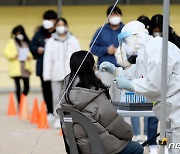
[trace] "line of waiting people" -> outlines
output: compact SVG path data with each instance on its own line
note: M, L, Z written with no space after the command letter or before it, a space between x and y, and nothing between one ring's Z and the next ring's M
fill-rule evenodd
M57 18L57 13L51 10L44 12L42 26L39 27L32 40L33 41L29 41L24 29L21 25L15 27L12 32L12 39L8 43L5 50L4 55L8 58L9 62L9 76L13 78L16 86L16 94L19 103L21 90L20 81L22 79L24 83L24 89L23 93L27 96L29 89L29 77L32 72L30 64L33 58L37 60L36 71L37 76L39 76L41 83L44 98L47 106L47 111L50 118L53 112L57 106L59 99L59 94L62 88L62 82L65 76L70 73L69 61L72 54L76 51L80 50L80 44L76 37L75 37L69 32L68 28L68 24L65 18ZM122 21L122 11L117 7L115 7L110 16L108 22L103 29L100 35L97 39L92 48L92 53L98 57L98 65L104 61L108 61L112 63L116 66L121 66L125 67L121 62L118 54L118 41L117 36L121 31L124 25ZM156 15L152 17L151 21L145 16L141 16L138 20L144 23L149 31L150 34L154 36L162 36L162 15ZM110 90L110 94L113 101L120 101L119 95L120 93L116 86L112 82L112 76L105 72L98 72L97 74L101 77L102 81L107 85L111 85ZM169 40L175 44L180 48L179 38L174 31L170 26L169 31ZM56 116L55 125L54 123L55 128L60 128L59 120ZM157 131L157 119L154 124L154 133L158 132ZM92 45L92 43L96 37L99 31L99 28L94 36L90 45ZM107 9L107 15L111 12L112 6ZM139 127L136 124L133 128ZM156 141L152 144L156 146ZM135 132L135 129L132 130ZM153 134L149 135L152 136Z
M36 75L40 78L42 89L42 91L47 107L48 118L52 117L55 118L54 128L60 128L59 120L57 116L52 116L53 112L57 106L59 101L59 93L62 87L62 81L66 75L70 73L69 63L69 59L73 52L80 50L80 45L79 41L68 29L68 21L64 18L57 18L57 13L52 10L47 10L43 15L43 19L42 26L38 27L36 32L31 42L27 36L23 26L19 25L12 30L11 37L5 48L4 55L8 60L9 64L9 75L15 82L17 101L19 106L20 101L21 89L21 79L24 85L22 93L25 95L27 95L29 91L29 78L32 72L32 67L31 65L33 58L37 61L36 68Z

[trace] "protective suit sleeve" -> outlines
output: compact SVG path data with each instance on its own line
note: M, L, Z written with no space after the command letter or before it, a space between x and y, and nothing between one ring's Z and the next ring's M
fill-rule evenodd
M132 81L132 85L135 91L147 97L152 98L150 97L155 97L161 94L161 66L162 68L161 58L157 56L154 60L150 60L147 65L147 72L145 77L143 78L139 78L135 79ZM172 62L168 63L168 68L167 73L168 71L167 77L167 81L168 83L170 79L173 71L174 61L171 57L170 55L168 60Z
M137 77L138 76L136 72L136 66L137 65L133 64L129 67L125 69L127 70L125 70L121 67L117 67L114 74L114 78L117 77L123 77L129 80L131 80Z

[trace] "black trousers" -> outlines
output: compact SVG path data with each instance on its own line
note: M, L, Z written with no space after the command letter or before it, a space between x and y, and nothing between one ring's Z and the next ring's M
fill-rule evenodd
M52 97L51 82L52 81L44 81L42 76L41 78L40 76L41 81L41 85L44 99L46 103L48 115L49 113L53 113L53 108Z
M157 134L158 126L158 119L155 117L148 117L148 123L147 128L148 126L147 131L147 138L149 139L153 137ZM157 138L152 139L149 143L149 145L157 145L157 141L156 143Z
M29 78L17 77L13 77L14 83L15 81L16 95L16 96L18 102L18 106L20 104L20 100L21 90L21 86L20 81L22 80L24 85L23 92L21 92L25 95L27 95L29 91Z

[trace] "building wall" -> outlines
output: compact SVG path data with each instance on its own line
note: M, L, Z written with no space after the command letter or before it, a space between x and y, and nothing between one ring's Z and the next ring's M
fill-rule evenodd
M0 5L56 5L58 0L0 0ZM115 3L116 0L61 0L63 5L98 5L107 4L109 5ZM163 0L119 0L119 4L162 4L163 2ZM180 3L180 0L171 0L171 4Z
M34 34L36 29L42 22L42 16L45 11L51 9L57 11L57 6L52 6L0 6L0 91L9 91L5 89L10 89L14 88L14 83L12 79L8 75L8 65L7 60L3 56L3 52L6 45L10 37L11 32L14 26L21 24L24 26L28 36L29 36L30 40ZM95 32L98 28L102 26L106 18L106 11L109 5L92 5L80 6L76 5L68 6L67 5L62 7L62 16L66 18L69 26L69 30L79 39L82 49L89 50L89 44ZM155 14L163 13L163 9L162 5L119 5L123 13L122 22L126 23L130 21L135 20L141 15L145 15L151 18ZM180 5L171 5L170 10L170 24L174 29L177 34L180 34L180 17L179 19L180 11ZM33 73L30 78L30 88L31 90L40 88L40 81L35 72L35 65L36 61L33 61Z

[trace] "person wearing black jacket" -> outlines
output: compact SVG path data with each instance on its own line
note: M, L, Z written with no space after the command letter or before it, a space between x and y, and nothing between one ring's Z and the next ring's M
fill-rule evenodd
M42 26L39 27L32 40L30 43L30 49L33 56L37 61L36 66L36 75L40 77L41 83L44 99L46 103L47 107L47 111L50 117L53 112L52 98L51 81L44 81L43 78L42 73L43 75L43 63L44 49L46 42L51 36L51 35L55 30L55 25L57 18L57 14L56 12L52 10L49 10L44 13L43 18Z
M159 14L157 14L153 16L150 21L149 33L155 37L157 36L161 36L162 38L163 24L163 15ZM168 41L172 42L174 44L179 48L180 48L180 38L175 32L173 28L169 26L169 36Z

